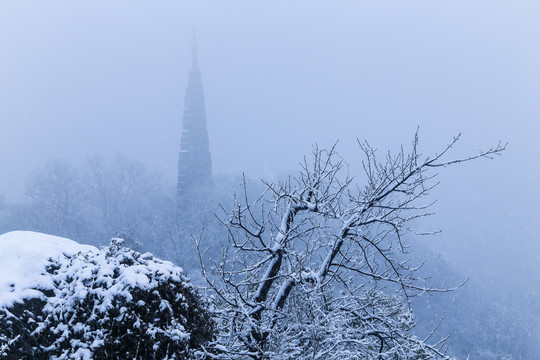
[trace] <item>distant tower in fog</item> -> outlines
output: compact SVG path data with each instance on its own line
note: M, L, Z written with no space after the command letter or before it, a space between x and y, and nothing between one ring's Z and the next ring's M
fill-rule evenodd
M192 66L189 72L189 77L184 100L183 127L181 135L181 144L178 162L177 201L179 205L193 189L202 186L211 184L211 157L209 149L209 141L206 123L205 102L203 86L200 71L197 64L197 47L195 35L193 41Z

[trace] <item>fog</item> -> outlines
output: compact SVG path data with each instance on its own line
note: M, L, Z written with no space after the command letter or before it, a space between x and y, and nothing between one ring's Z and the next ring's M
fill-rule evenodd
M176 181L184 95L191 59L192 37L195 30L205 91L213 173L271 179L296 171L303 155L310 152L313 143L326 148L339 140L338 151L350 165L352 175L360 172L357 139L365 139L383 153L410 144L418 127L421 150L427 155L441 150L457 133L463 135L453 154L461 157L496 145L499 140L509 145L502 156L440 171L440 185L433 193L436 215L420 225L444 230L441 235L420 240L476 281L486 284L502 297L518 297L524 313L539 312L540 280L540 191L538 187L540 175L540 72L540 3L533 1L303 1L103 1L5 1L0 1L0 194L10 201L23 200L26 177L53 157L79 162L98 153L110 158L118 154L143 162L151 169L159 170L171 184Z

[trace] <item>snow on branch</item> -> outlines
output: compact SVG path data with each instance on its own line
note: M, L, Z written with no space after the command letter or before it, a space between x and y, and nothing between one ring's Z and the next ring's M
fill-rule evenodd
M222 359L343 359L446 358L443 350L444 342L433 345L412 335L414 320L409 304L409 298L427 292L444 292L453 290L436 288L415 274L422 265L412 265L408 254L412 223L432 214L429 210L435 200L429 198L430 191L437 186L435 169L498 155L506 148L501 144L466 158L446 159L459 139L459 135L433 157L423 157L418 148L419 139L417 133L408 152L403 148L396 154L387 154L382 161L378 160L375 149L366 142L359 142L366 182L361 188L349 174L345 162L336 152L336 144L326 151L315 146L310 157L304 157L297 175L276 183L265 182L267 189L264 194L253 202L249 201L244 178L244 197L231 212L224 211L221 222L228 232L228 244L223 245L222 260L211 269L203 269L209 288L217 294L218 321L224 328L214 345L211 357Z

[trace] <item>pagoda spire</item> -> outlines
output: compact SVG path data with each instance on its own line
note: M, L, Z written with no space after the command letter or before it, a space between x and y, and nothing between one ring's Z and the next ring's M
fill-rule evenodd
M189 74L184 101L183 124L178 165L177 201L179 206L183 205L185 198L196 189L211 183L211 155L209 149L209 141L206 122L205 101L204 92L201 73L198 67L198 48L194 31L192 49L192 66L188 73Z
M192 44L192 68L196 68L197 67L198 59L198 47L196 34L196 30L194 27L193 31Z

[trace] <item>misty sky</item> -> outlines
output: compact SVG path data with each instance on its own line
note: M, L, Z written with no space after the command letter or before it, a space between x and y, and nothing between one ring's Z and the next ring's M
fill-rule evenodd
M428 222L446 230L433 244L454 263L491 281L520 285L532 273L533 279L540 280L540 191L538 186L540 175L540 1L480 1L178 1L97 0L81 2L67 0L27 1L0 0L0 194L10 200L21 197L28 173L53 158L63 158L77 163L97 153L109 156L120 154L160 171L173 183L176 176L184 93L191 60L192 29L196 27L200 63L206 95L208 127L214 172L234 175L245 171L250 178L271 178L291 172L314 142L326 147L340 139L339 150L356 172L360 158L355 139L366 139L383 152L410 143L418 125L425 154L439 150L458 133L464 133L455 155L469 154L497 144L499 140L509 143L506 153L494 161L480 161L440 172L441 186L432 194L438 199L437 216Z

